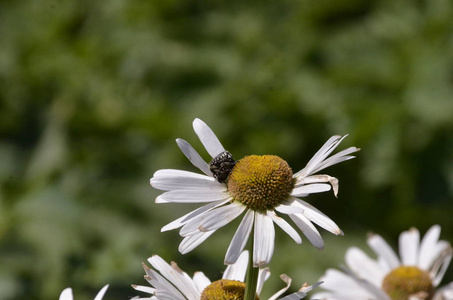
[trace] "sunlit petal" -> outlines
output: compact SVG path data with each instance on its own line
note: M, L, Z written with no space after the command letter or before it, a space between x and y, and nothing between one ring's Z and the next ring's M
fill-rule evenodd
M210 154L212 158L216 157L219 154L226 151L215 134L211 129L206 123L199 119L195 119L193 123L193 127L200 140L209 154Z

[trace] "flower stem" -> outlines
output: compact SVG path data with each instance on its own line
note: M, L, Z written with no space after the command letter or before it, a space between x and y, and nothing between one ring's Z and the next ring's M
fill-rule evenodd
M244 300L255 300L257 286L259 271L259 267L254 267L253 264L253 249L254 245L253 236L252 234L251 248L249 256L249 260L246 278L245 284L246 283Z

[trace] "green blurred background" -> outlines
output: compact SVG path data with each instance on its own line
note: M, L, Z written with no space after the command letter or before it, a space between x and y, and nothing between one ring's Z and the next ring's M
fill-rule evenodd
M73 286L76 300L91 299L104 284L111 283L105 299L126 299L137 294L129 284L145 284L141 262L154 253L173 261L190 274L201 269L212 279L218 279L223 269L223 257L238 222L220 230L198 248L183 257L177 250L180 239L177 230L160 234L160 227L198 206L153 203L159 192L149 187L149 179L156 170L163 168L195 169L180 152L174 141L178 137L186 139L208 160L208 156L191 128L192 120L197 117L207 122L236 160L248 154L276 154L287 160L297 172L331 135L350 133L339 149L355 145L363 149L356 159L330 168L325 172L340 179L339 200L330 192L306 198L333 219L346 232L343 238L321 231L326 243L324 251L315 250L306 239L300 247L277 228L277 245L271 268L274 276L263 292L266 296L283 286L277 275L284 272L294 278L294 289L305 281L314 282L329 267L339 266L348 247L356 245L369 251L364 240L368 231L380 233L395 246L399 232L416 225L423 233L433 224L442 225L442 239L453 240L453 2L449 0L414 1L304 0L253 1L181 0L150 1L118 0L106 1L26 0L0 1L0 299L56 299L64 287ZM444 281L453 280L453 270L451 266Z

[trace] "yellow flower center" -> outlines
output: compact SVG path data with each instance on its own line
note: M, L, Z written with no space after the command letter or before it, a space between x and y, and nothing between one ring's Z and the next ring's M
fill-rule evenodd
M294 185L293 173L287 162L277 156L271 155L265 155L261 156L255 155L245 157L237 162L231 172L227 181L228 189L235 201L242 203L252 210L263 212L272 209L286 200Z
M417 296L421 299L432 299L434 292L434 288L432 284L431 279L428 273L414 266L401 266L391 271L384 279L382 285L383 290L389 295L392 300L407 300L411 296Z
M222 279L212 283L205 288L202 293L200 300L243 300L245 292L245 283L238 281ZM255 300L259 300L259 298L256 294Z

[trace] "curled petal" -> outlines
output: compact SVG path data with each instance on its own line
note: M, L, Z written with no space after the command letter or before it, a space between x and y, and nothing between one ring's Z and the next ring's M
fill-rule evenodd
M259 270L257 286L257 290L256 291L257 295L261 295L260 294L264 285L265 281L267 281L271 274L270 269L268 268L260 268Z
M295 191L297 191L297 189L302 187L306 185L308 186L312 185L316 183L328 183L331 185L334 192L335 197L337 197L339 188L338 179L334 177L332 177L328 175L310 175L312 176L304 177L296 177L296 180L295 187L291 193L292 196L301 196L299 195L295 195ZM330 186L328 189L319 191L321 192L330 190ZM302 194L300 191L298 192Z
M285 292L287 291L291 284L292 280L290 277L285 274L281 274L280 277L286 284L286 286L270 297L269 300L274 300L276 299ZM292 298L287 298L290 299ZM296 298L299 299L301 298Z

